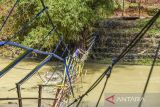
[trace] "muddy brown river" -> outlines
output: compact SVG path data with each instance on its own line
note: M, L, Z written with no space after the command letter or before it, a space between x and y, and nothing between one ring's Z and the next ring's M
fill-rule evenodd
M136 65L117 65L113 70L113 72L108 82L103 96L102 97L99 107L106 107L106 100L104 100L108 97L107 94L114 93L114 96L116 92L117 94L122 93L142 93L150 68L150 66ZM17 97L17 94L15 89L15 83L16 83L23 78L26 74L30 72L29 68L30 69L34 68L38 63L38 61L23 61L16 66L18 68L15 68L10 71L4 76L0 79L0 98L8 98ZM88 88L104 71L108 65L100 64L91 64L91 63L85 65L85 71L87 71L86 75L83 78L81 93L88 89ZM22 96L25 97L38 97L38 90L37 86L38 84L42 84L42 81L36 73L35 75L24 84L22 86ZM82 103L81 107L95 107L95 105L99 96L104 83L104 79L94 90L85 97ZM156 66L154 69L149 85L147 89L147 93L160 93L160 66ZM18 107L18 103L15 99L15 101L0 101L0 107ZM37 107L37 101L35 100L27 100L23 102L24 106L25 107ZM12 60L7 59L3 58L0 58L0 70L9 64ZM45 65L39 72L42 74L50 69L50 65ZM43 97L48 98L53 98L53 95L49 93L44 89ZM41 107L49 107L52 102L50 102L42 101L44 106ZM135 104L135 107L137 107L137 104ZM19 69L22 68L24 69ZM118 106L113 106L116 107Z

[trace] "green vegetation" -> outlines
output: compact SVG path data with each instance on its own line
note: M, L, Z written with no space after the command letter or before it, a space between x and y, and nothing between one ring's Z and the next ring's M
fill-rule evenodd
M50 8L48 10L56 28L60 35L63 35L66 42L70 44L74 44L78 43L87 37L90 33L96 29L96 31L104 30L104 34L110 33L114 36L119 35L125 36L129 36L133 35L141 30L146 24L150 18L140 19L133 21L119 20L113 18L110 24L107 29L104 27L106 23L105 22L106 18L108 22L108 18L116 9L119 13L122 8L120 0L44 0L46 5ZM32 24L22 32L16 35L16 37L12 40L20 43L26 46L46 51L52 51L59 39L58 40L57 34L53 33L53 31L51 35L47 36L49 31L53 29L49 20L44 12L41 16L34 20ZM24 24L28 22L43 8L40 0L21 0L15 9L12 15L9 19L3 30L0 33L0 40L5 40L10 37L16 32L21 29ZM0 23L3 22L10 9L13 5L16 0L0 0ZM160 34L159 30L160 26L160 17L154 26L147 32L146 36L159 36ZM153 15L157 11L157 7L152 6L148 7L143 6L142 13L144 12L146 15L146 11L149 15ZM8 53L8 48L2 47L0 54L12 56L16 54L19 50L16 48L12 49L12 54ZM131 8L137 9L139 3L131 3L127 2L125 5L126 12ZM144 60L135 63L142 64L147 63L152 60L145 58L143 58ZM101 19L103 21L101 27L100 23ZM131 17L133 14L131 10ZM104 58L105 63L107 59ZM100 62L104 62L100 60ZM113 23L113 28L112 26ZM131 62L126 62L129 63Z
M69 42L72 43L76 42L84 38L82 36L87 29L87 33L91 31L91 27L94 23L97 20L101 18L105 18L111 14L114 8L114 4L113 0L60 0L45 0L45 4L49 7L49 12L55 25L56 26L59 33L64 35L64 39ZM16 41L30 47L46 50L51 50L57 42L58 41L57 37L55 33L47 37L46 36L47 34L52 28L51 24L45 13L44 13L32 23L30 27L25 29L26 30L18 34L14 41ZM9 38L25 24L25 23L30 21L33 16L37 13L43 8L41 3L40 0L30 0L24 1L22 0L18 5L14 11L7 24L3 30L0 35L0 39L4 39ZM6 15L7 15L8 11L13 4L14 4L15 0L12 1L8 0L1 0L0 3L0 7L2 7L2 10L3 14L0 14L0 22L1 24L4 20ZM84 35L83 36L87 36L88 34L88 33Z
M153 58L140 58L134 61L133 60L131 61L126 61L122 59L118 64L123 65L149 65L150 66L153 62ZM112 63L112 59L110 58L103 58L103 59L96 61L98 60L94 60L88 61L91 63L105 64L111 64ZM159 59L157 60L155 65L158 66L160 65L160 60Z
M160 35L160 29L159 31L160 27L160 18L158 18L158 20L156 22L147 33L148 36L153 36L151 37L158 36ZM147 24L150 19L146 18L148 19L137 20L135 27L136 26L137 27L137 31L139 31Z
M108 19L104 21L98 23L100 24L94 27L96 28L93 28L97 31L103 31L106 35L108 34L112 34L114 36L115 34L115 37L118 33L118 35L127 36L135 35L142 30L143 27L149 22L150 18L140 19L139 19L132 21L127 21L122 19L118 19L114 18L116 19ZM156 22L147 32L146 36L151 37L155 37L160 35L160 18L158 18ZM107 23L112 23L109 25L105 24Z

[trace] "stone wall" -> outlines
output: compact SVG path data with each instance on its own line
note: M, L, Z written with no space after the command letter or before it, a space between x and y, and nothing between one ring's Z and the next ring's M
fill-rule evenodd
M112 21L114 20L110 20L108 21L104 21L99 23L99 27L95 29L100 35L97 39L97 41L92 53L92 59L100 60L109 59L116 57L120 54L123 50L137 34L138 34L139 30L136 30L136 25L134 21L126 21L120 20ZM130 62L135 62L144 59L149 59L153 58L156 49L158 44L158 41L160 41L160 36L158 35L154 35L146 34L140 41L125 57L123 61ZM134 29L132 30L127 32L125 31L129 29Z

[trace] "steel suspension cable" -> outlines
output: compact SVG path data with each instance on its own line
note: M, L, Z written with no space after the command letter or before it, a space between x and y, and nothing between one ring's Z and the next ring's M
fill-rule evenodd
M21 0L16 0L16 1L13 6L9 12L9 13L6 18L2 24L0 28L0 32L1 32L3 28L6 24L8 20L12 13L13 13L14 9L19 2Z
M77 105L75 106L78 107L84 96L85 96L99 84L105 75L105 74L109 72L112 67L114 67L114 65L120 61L133 47L137 44L144 35L150 28L157 19L158 18L160 14L160 9L157 13L147 24L141 31L130 43L120 55L114 60L113 59L112 65L108 67L104 73L94 82L96 83L93 83L93 84L83 95L76 99L70 104L66 107L69 107L75 103L75 102L79 101Z
M139 103L138 107L141 107L144 100L144 97L149 83L151 76L153 72L154 67L157 59L160 48L160 42L159 42L156 52L154 58L150 71L148 75L148 77L144 88L143 92L141 96L141 101Z
M56 27L55 26L51 17L48 11L49 10L45 11L48 18L52 26L52 27ZM63 41L62 42L69 54L70 54L70 50L66 47L68 47L66 43ZM44 0L40 0L43 7L47 7L46 6L44 2ZM61 38L62 38L56 29L55 32L61 40Z
M17 34L21 33L22 32L27 28L25 27L28 27L30 23L31 23L38 17L46 10L49 8L47 7L46 7L43 9L34 16L29 23L24 23L26 24L22 26L22 28L13 35L12 36L12 37L7 40L2 44L0 46L2 46L6 44L10 41L17 36Z
M110 73L106 74L106 79L102 90L98 100L96 106L97 107L98 107L100 101L106 87L107 83L112 71L112 69L110 69Z
M150 28L153 24L154 22L155 24L155 22L158 18L160 15L160 9L157 13L146 25L137 35L130 43L123 51L117 58L116 61L115 65L118 61L119 63L119 59L120 61L122 57L123 58L126 54L127 53L132 49L130 48L132 48L136 45L139 40L140 42L140 40L144 35Z

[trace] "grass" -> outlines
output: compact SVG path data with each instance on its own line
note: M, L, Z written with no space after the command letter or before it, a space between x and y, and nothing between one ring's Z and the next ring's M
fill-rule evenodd
M146 18L144 19L140 19L130 22L129 22L122 20L113 19L112 22L113 22L112 25L117 27L113 29L112 26L110 29L109 27L107 28L103 27L103 25L99 25L101 26L100 29L101 30L102 30L107 33L117 34L118 33L123 35L125 36L129 35L128 36L132 35L136 33L139 33L144 26L149 22L150 18ZM160 35L160 18L158 18L155 24L148 30L147 35L147 36L152 37L159 35L158 36Z
M141 59L133 60L134 61L130 60L132 61L126 61L122 60L118 63L121 65L151 65L153 61L153 58L145 58L143 59L142 57ZM89 61L87 62L93 63L106 64L111 64L112 62L111 58L104 58L100 60L95 60ZM155 65L159 66L160 64L160 59L158 59Z
M137 28L139 27L134 27L134 28L120 29L108 30L104 29L105 34L110 34L115 35L113 34L117 35L118 34L124 36L129 36L134 35L140 32L142 28L142 27ZM149 37L155 37L160 36L160 30L158 28L154 27L153 27L147 31L146 36Z
M158 18L155 24L151 27L147 33L147 35L151 36L155 36L159 35L160 37L160 28L157 27L160 27L160 18ZM137 31L139 31L148 23L150 19L139 19L141 20L137 20L136 25L135 25L137 29ZM132 31L131 30L131 32L132 32Z

